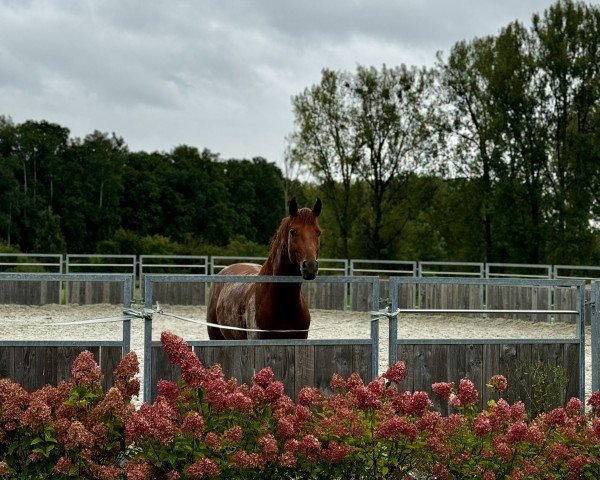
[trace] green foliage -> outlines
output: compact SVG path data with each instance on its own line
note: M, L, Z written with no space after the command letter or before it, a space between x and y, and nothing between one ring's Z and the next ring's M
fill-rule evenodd
M426 99L432 84L432 72L404 66L389 68L384 65L380 70L359 66L355 74L324 69L320 83L294 97L293 102L297 131L290 138L289 161L306 169L320 182L325 199L330 205L341 243L342 257L350 257L350 239L358 208L365 209L367 214L362 217L361 225L364 229L363 243L366 258L379 258L392 256L390 247L401 232L401 228L393 228L398 223L390 211L398 196L402 196L405 178L417 168L423 168L426 156L416 152L430 135L424 123L431 120L433 106ZM358 177L365 188L354 189L352 184Z
M312 205L317 195L324 199L322 255L331 258L378 258L412 260L486 261L516 263L594 264L600 261L600 68L600 6L567 0L558 0L526 24L514 21L493 35L457 42L445 58L440 54L435 69L425 70L410 66L358 66L354 73L323 68L320 81L294 96L292 106L296 122L285 159L286 179L278 166L260 157L249 160L222 159L210 150L181 145L168 152L130 152L122 138L97 131L80 139L71 139L67 128L44 121L18 124L0 115L0 239L22 252L117 253L152 252L210 254L241 248L234 255L255 250L253 244L265 246L285 213L286 201L295 195L301 205Z
M42 253L47 253L66 254L66 242L60 227L60 217L52 212L51 208L49 207L38 214L38 223L35 229L34 251Z
M524 391L530 392L531 408L530 415L534 417L544 412L548 412L565 404L565 393L568 382L565 368L559 365L552 366L545 362L540 361L529 363L519 363L518 368L520 372L521 381L524 385Z

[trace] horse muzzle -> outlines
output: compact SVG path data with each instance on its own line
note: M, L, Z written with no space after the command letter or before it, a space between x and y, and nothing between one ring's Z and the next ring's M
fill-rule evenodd
M300 271L304 280L312 280L316 277L318 270L318 261L314 260L306 260L301 263Z

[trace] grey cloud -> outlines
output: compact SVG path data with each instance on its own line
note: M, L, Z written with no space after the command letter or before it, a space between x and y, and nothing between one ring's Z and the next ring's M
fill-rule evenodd
M134 149L167 150L183 142L220 152L224 158L262 156L274 161L280 159L293 122L290 97L319 80L322 67L354 71L357 65L433 64L436 49L448 51L455 41L494 33L516 17L528 23L533 12L542 11L553 2L538 0L278 0L113 0L93 1L67 0L0 0L0 94L10 97L1 113L23 122L25 116L64 122L79 137L95 129L117 132Z

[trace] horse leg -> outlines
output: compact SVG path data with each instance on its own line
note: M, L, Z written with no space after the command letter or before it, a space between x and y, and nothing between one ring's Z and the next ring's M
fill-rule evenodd
M220 328L208 326L208 331L209 339L214 340L225 340L225 337L224 337Z

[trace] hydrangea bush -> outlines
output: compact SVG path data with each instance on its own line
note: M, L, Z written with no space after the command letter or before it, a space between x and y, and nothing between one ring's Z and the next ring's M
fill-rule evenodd
M432 386L433 393L449 403L452 413L447 417L434 410L428 393L398 391L397 384L404 378L406 367L401 361L391 367L380 377L366 384L356 373L345 379L335 374L330 382L331 395L309 386L301 390L295 402L285 394L283 384L275 380L271 368L265 368L252 377L251 385L239 385L235 379L226 379L219 365L205 367L182 339L165 331L160 339L171 362L181 367L180 382L159 381L156 402L134 409L130 399L139 392L137 359L133 353L127 355L115 371L115 386L105 393L100 388L101 373L90 352L83 352L74 363L72 380L30 394L9 380L0 380L0 477L20 479L32 478L149 479L259 478L264 479L527 479L600 478L600 391L588 399L589 409L578 399L571 399L566 406L529 418L522 403L509 404L500 397L506 386L506 378L496 374L488 383L499 395L482 412L477 409L479 394L471 381L464 379L457 384L437 383Z
M84 351L76 358L72 366L72 378L56 387L48 385L32 393L26 392L21 386L7 379L0 379L0 477L14 479L39 479L98 478L114 480L124 478L121 466L125 460L125 426L136 411L130 399L139 393L139 381L134 378L140 367L134 352L125 355L114 372L115 385L105 393L100 385L103 375L93 356L89 351Z

